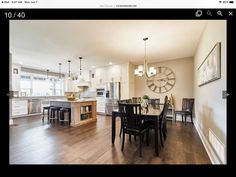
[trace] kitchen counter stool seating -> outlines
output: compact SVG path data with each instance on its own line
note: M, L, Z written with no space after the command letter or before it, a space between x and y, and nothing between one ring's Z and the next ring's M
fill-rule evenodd
M61 123L62 124L64 122L70 122L68 124L70 127L71 119L71 108L61 108L59 112L60 113L59 120ZM68 120L65 120L65 113L68 113Z
M159 127L159 133L162 147L164 147L163 136L165 141L166 138L167 136L166 116L167 116L168 108L168 98L169 97L165 96L164 103L164 107L162 112L160 116ZM144 124L146 126L150 128L148 129L155 129L155 122L152 120L147 120L149 121L145 121Z
M121 113L122 128L123 132L122 141L122 147L121 149L123 153L125 139L125 135L127 134L137 136L139 136L140 140L139 147L140 145L140 149L139 153L140 157L142 156L142 144L145 132L147 137L146 138L147 144L148 146L148 142L149 128L144 126L143 125L143 121L141 115L141 104L134 104L124 103L120 103L119 105L119 109Z
M45 111L46 109L47 113L47 117L49 122L50 110L51 106L44 106L43 109L43 114L42 121L44 121Z
M51 106L50 109L50 114L49 119L50 121L58 119L59 121L59 112L61 108L62 107Z
M175 124L176 122L176 115L179 114L182 116L182 123L183 121L183 116L185 119L185 126L186 124L186 120L187 116L190 116L191 118L191 123L193 124L192 114L194 102L194 98L183 98L182 101L182 110L177 110L173 113L175 113Z

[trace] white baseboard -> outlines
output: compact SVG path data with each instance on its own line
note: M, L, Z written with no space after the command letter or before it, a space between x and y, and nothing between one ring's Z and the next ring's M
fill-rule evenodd
M207 140L200 127L197 121L195 120L197 119L192 120L194 121L194 125L203 144L205 149L206 149L208 155L213 165L214 164L222 164L222 163L219 159L217 155L214 151L213 149Z

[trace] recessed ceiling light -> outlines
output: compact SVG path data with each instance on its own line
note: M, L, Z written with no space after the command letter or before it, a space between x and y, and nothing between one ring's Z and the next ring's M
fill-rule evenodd
M109 65L112 65L112 62L109 62Z
M95 68L94 64L92 67L93 68Z
M20 61L19 64L22 65L23 63L24 62Z

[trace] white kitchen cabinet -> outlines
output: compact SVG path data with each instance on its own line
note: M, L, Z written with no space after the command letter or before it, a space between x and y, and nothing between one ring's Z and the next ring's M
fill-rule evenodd
M108 81L109 82L120 82L121 80L120 81L121 75L121 66L119 65L116 65L108 67L107 71Z
M11 78L11 82L12 90L15 91L20 91L20 75L21 69L20 65L12 64L12 69Z
M97 112L100 113L104 113L105 115L105 97L96 97L97 103Z
M28 114L28 100L12 100L12 116L15 116L24 115Z
M100 87L106 83L104 82L108 82L108 74L107 67L102 67L104 68L97 68L95 72L95 77L96 87Z

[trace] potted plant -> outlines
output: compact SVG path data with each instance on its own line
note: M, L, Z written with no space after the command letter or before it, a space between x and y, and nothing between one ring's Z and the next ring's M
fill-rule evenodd
M143 95L142 99L144 104L145 102L147 104L149 99L151 98L147 95Z

